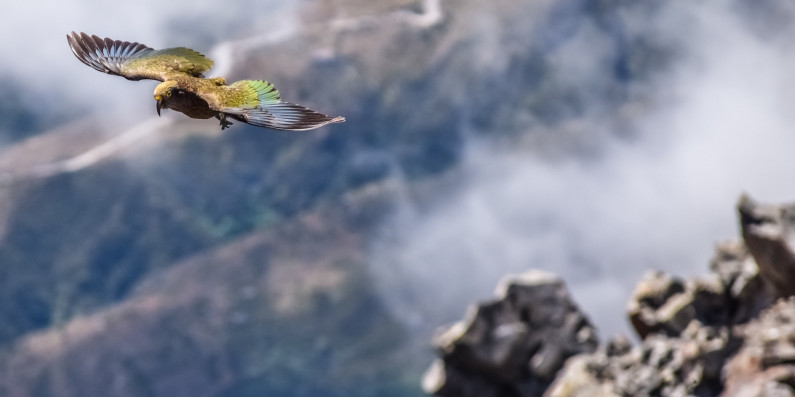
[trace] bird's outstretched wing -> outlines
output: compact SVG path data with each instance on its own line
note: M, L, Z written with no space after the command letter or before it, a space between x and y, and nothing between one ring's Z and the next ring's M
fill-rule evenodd
M155 50L139 43L113 40L83 33L72 32L67 39L72 50L76 57L85 64L99 71L109 74L122 76L130 80L152 79L162 81L168 80L176 73L182 73L201 78L203 73L209 70L213 64L212 60L193 50L183 47Z
M228 86L217 101L209 100L208 102L212 109L226 114L232 118L252 125L286 131L301 131L315 129L328 124L344 122L346 118L329 116L295 104L281 101L279 91L271 84L266 81L252 80L241 80Z

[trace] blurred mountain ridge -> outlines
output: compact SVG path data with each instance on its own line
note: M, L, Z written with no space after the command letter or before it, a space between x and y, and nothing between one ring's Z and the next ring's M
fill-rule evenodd
M267 76L290 101L348 118L345 124L303 134L265 131L239 124L221 134L214 123L181 119L148 121L124 130L136 137L91 158L79 156L121 136L99 113L14 143L0 152L0 173L7 176L0 197L0 396L202 396L223 397L263 395L320 396L419 396L419 376L424 367L413 354L416 343L382 301L369 273L367 255L371 237L402 196L429 203L458 177L455 169L471 139L528 147L528 155L559 156L587 152L597 156L605 134L622 134L612 115L643 112L642 84L664 66L671 50L625 20L655 12L653 2L495 0L486 12L476 0L440 1L383 0L375 2L347 1L305 2L296 32L273 42L246 41L228 48L229 80ZM568 42L596 34L611 51L591 62L606 76L600 80L578 79L559 68ZM586 105L594 97L606 98L595 108ZM597 124L578 122L584 115Z

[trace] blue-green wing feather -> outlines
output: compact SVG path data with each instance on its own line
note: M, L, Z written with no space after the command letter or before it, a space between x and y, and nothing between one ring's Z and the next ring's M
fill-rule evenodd
M332 117L298 105L286 102L278 102L280 103L268 104L258 108L242 109L229 109L224 113L228 113L231 117L249 124L257 126L280 130L291 131L302 131L315 129L333 123L340 123L345 121L345 117Z
M227 107L221 110L233 118L252 125L280 130L293 131L301 131L315 129L331 123L340 123L346 120L342 117L334 117L323 114L299 105L282 101L278 90L271 84L266 81L252 80L237 81L229 87L233 90L237 90L239 94L232 97L230 101L234 106Z

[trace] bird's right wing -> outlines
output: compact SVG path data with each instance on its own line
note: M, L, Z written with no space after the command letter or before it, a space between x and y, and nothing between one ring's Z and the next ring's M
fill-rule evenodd
M122 76L130 80L150 79L164 81L170 78L175 73L182 73L201 78L203 73L209 70L213 64L212 60L193 50L183 47L155 50L139 43L113 40L83 33L72 32L67 38L72 51L81 62L99 71L109 74Z

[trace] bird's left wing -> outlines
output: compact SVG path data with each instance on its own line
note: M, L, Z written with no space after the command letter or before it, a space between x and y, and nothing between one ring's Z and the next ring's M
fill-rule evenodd
M130 80L150 79L164 81L168 79L175 73L182 73L197 77L202 77L203 73L209 70L213 64L212 60L193 50L183 47L155 50L140 43L115 40L107 38L101 38L95 35L90 36L84 33L79 33L72 32L67 39L74 55L83 63L99 71L109 74L122 76Z
M303 131L318 128L333 123L340 123L345 121L345 117L333 117L315 111L302 106L282 101L278 90L270 82L257 80L241 80L223 88L223 92L217 100L211 99L207 101L214 110L224 113L232 118L252 125L286 131Z

